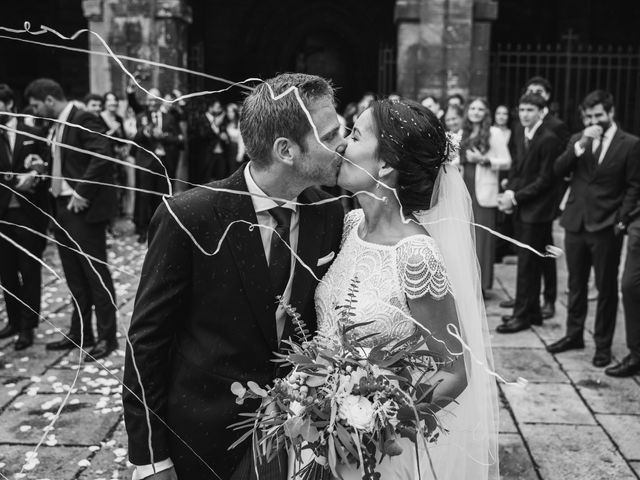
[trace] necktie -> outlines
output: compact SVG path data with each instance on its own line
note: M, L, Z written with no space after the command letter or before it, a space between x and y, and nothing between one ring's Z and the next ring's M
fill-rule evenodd
M528 152L530 145L530 140L526 135L524 138L524 144L525 152Z
M593 153L597 166L600 162L600 157L602 152L604 140L604 136L599 140L594 140L594 142L598 142L595 151L593 151Z
M52 143L51 147L53 163L52 168L52 175L50 191L53 197L58 197L62 191L62 162L60 148L57 144ZM50 139L54 141L58 141L58 134L59 124L56 123L51 130Z
M0 130L0 147L5 153L7 155L7 159L10 166L12 163L12 152L9 138L7 132L4 130Z
M268 211L276 221L277 225L275 231L272 235L270 244L269 269L273 288L277 295L282 295L288 282L291 264L291 253L288 245L289 243L290 229L292 210L281 207L274 207Z

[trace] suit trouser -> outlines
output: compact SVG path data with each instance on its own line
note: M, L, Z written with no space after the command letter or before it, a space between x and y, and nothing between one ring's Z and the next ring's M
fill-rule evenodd
M622 284L623 304L625 315L626 342L631 354L640 361L640 216L629 225L628 232L628 243L626 260L622 280Z
M21 330L27 330L36 328L39 322L39 317L41 302L41 264L36 260L3 238L0 238L0 285L2 283L9 325ZM41 258L46 244L46 239L20 227L0 224L0 232L28 251L37 258ZM35 230L39 230L27 213L21 208L9 208L2 220L31 228ZM4 289L8 290L9 294Z
M552 257L548 257L543 260L542 269L543 282L544 284L543 296L545 303L554 304L557 298L557 274L556 259ZM553 240L552 227L546 240L546 245L554 245Z
M595 323L594 338L597 350L610 351L615 326L618 302L618 273L623 236L615 236L613 226L597 232L573 232L565 231L565 247L569 278L569 291L567 325L567 336L574 338L582 339L585 321L588 308L588 285L591 268L593 264L598 295Z
M156 163L147 168L155 173L153 173L137 170L137 188L151 192L157 192L157 194L141 192L136 192L135 198L134 219L138 232L145 234L147 231L149 223L161 201L161 194L168 194L169 191L166 177L164 175L164 170Z
M91 325L92 310L95 306L98 340L115 341L117 328L115 303L116 299L110 271L106 265L88 259L83 255L66 247L78 250L78 246L67 237L67 232L84 253L106 263L106 228L109 222L92 223L86 222L86 212L74 213L65 208L69 198L63 197L57 199L57 220L64 231L55 225L54 232L56 240L62 244L58 246L59 253L67 284L76 301L71 319L70 336L79 339L81 335L81 322L84 328L84 340L93 340L93 333Z
M544 259L538 255L524 248L518 248L518 255L517 278L515 305L513 314L514 318L532 323L539 323L542 319L540 303L541 277ZM527 244L538 251L543 252L551 229L551 222L533 223L527 223L517 219L515 223L516 238L520 241Z

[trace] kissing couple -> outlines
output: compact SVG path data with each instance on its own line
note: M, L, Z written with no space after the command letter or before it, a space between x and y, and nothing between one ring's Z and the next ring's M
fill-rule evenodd
M290 315L293 307L312 332L331 333L338 322L362 323L363 348L421 332L430 351L449 360L438 366L430 380L442 402L438 416L448 432L427 449L409 444L399 456L384 458L377 467L381 480L443 479L497 479L497 397L474 243L470 198L458 171L448 165L452 146L441 123L430 111L413 101L376 101L359 116L348 138L342 138L332 87L324 78L303 74L283 74L257 85L243 102L239 127L251 161L227 179L205 185L165 200L154 214L149 231L149 247L144 263L129 332L123 396L130 462L136 466L132 479L175 480L293 480L295 473L285 448L272 462L255 465L250 444L229 450L240 434L227 427L257 405L238 405L230 388L233 382L267 384L287 373L271 360L297 334ZM339 186L357 195L361 208L344 214L341 204L317 186ZM346 321L336 307L343 303L355 278L358 282L353 316ZM344 479L359 479L358 466L342 464L338 474Z

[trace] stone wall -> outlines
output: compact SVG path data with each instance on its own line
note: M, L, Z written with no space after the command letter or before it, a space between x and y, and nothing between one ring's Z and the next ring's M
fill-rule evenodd
M397 0L395 15L398 28L398 89L401 94L410 98L420 98L430 94L442 98L453 93L461 93L464 97L486 95L489 64L490 30L492 21L497 15L497 4L491 1L471 0Z

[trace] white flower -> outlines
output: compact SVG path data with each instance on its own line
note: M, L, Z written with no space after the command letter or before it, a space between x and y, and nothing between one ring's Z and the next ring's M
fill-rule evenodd
M293 412L293 416L300 416L305 410L305 406L299 402L298 401L294 401L289 405L289 409Z
M363 397L351 395L347 395L340 403L338 413L341 419L345 420L350 425L358 430L371 431L375 423L374 410L372 403L367 399Z

